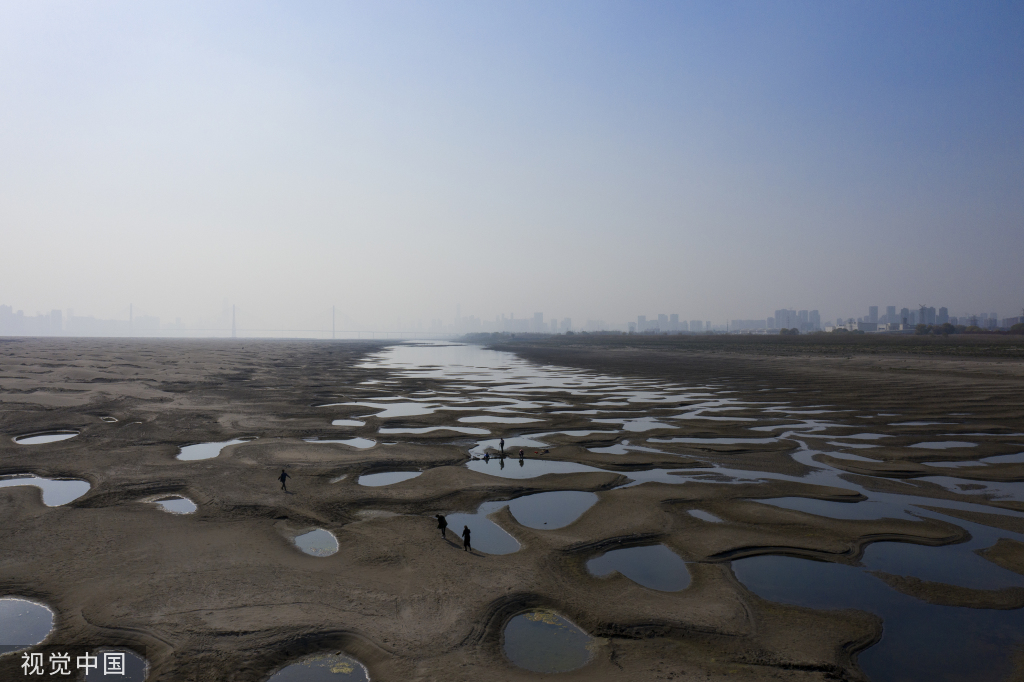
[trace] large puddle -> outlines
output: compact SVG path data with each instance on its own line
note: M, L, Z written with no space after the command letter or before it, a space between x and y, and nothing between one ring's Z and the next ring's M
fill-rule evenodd
M313 556L324 557L330 556L338 552L339 548L339 544L336 537L331 533L323 529L316 529L316 530L300 535L294 538L294 542L298 548L305 553Z
M612 550L587 562L587 571L596 576L607 576L615 570L629 579L645 587L659 591L672 592L683 590L690 585L690 575L682 558L663 545L653 545Z
M590 492L566 491L556 491L533 494L514 499L508 503L509 509L518 523L531 528L547 530L557 529L567 526L575 521L599 500L597 494Z
M491 457L487 460L481 459L473 459L466 463L466 467L474 471L498 477L516 479L527 479L549 474L561 474L591 472L603 472L604 470L575 462L546 460Z
M218 456L224 448L234 445L248 442L253 439L247 438L242 439L237 439L221 442L210 442L197 444L181 447L176 459L184 461L191 461L208 459L213 458Z
M547 610L538 610L514 616L506 625L503 634L504 653L512 663L521 668L537 673L557 673L575 670L587 664L591 659L596 643L587 633L557 613Z
M520 549L520 545L516 539L487 517L508 504L507 502L484 502L474 514L456 513L447 515L448 530L454 533L458 542L461 537L464 527L469 527L471 532L471 544L473 549L487 554L500 555L514 553Z
M56 442L65 440L76 437L80 432L68 430L66 431L55 431L43 433L29 434L18 436L13 439L16 443L23 445L32 445Z
M53 627L53 614L47 607L33 601L16 597L2 597L0 601L0 653L15 651L40 643L47 637Z
M862 568L779 556L760 556L732 562L733 571L742 583L761 597L769 600L820 609L860 609L880 615L884 621L884 633L881 641L858 655L858 663L872 682L926 682L1005 679L1012 668L1012 659L1024 640L1024 610L1002 611L931 605L898 592Z
M369 678L363 665L353 658L340 654L318 654L284 667L269 678L268 682L368 682Z
M72 479L57 479L45 478L32 475L19 475L0 479L0 488L29 485L41 488L43 503L47 506L55 507L66 504L86 494L91 486L87 481Z
M313 437L302 439L306 442L315 443L328 443L341 444L360 449L367 449L377 445L375 440L357 437L346 439L323 439Z

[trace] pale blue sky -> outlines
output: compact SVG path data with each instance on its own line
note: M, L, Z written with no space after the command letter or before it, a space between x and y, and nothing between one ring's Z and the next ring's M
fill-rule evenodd
M593 2L239 2L235 3L7 2L0 5L0 216L5 258L0 275L0 301L31 312L59 308L106 317L125 317L128 303L164 319L208 316L235 301L253 326L317 325L333 303L354 324L366 327L465 314L531 313L622 321L640 314L679 313L686 319L762 318L781 307L819 309L825 317L865 315L867 305L947 306L953 311L1020 313L1024 294L1024 3L921 2Z

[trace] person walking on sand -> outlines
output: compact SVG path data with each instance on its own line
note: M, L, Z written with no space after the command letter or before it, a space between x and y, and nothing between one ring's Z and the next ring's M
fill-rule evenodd
M290 476L283 468L278 479L281 483L281 489L287 492L286 483L287 478L290 478Z
M441 536L446 539L446 534L447 522L445 516L441 514L437 514L436 516L438 523L437 528L439 528L441 532Z
M462 535L464 543L464 550L472 552L470 538L471 532L467 524L463 529Z

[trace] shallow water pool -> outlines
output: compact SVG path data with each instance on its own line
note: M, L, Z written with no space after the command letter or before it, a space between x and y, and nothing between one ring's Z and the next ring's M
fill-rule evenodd
M340 654L318 654L284 667L269 678L268 682L368 682L369 678L363 665L353 658Z
M560 673L577 669L587 664L592 657L596 642L584 631L557 613L547 610L539 610L514 616L506 625L503 634L505 655L518 667L538 673Z
M684 560L663 544L611 550L600 556L589 560L586 565L589 572L596 576L605 576L616 571L638 584L658 591L673 592L682 590L689 586L691 579Z
M45 606L36 602L17 597L2 597L0 601L0 653L19 650L42 642L53 628L53 613Z
M331 533L323 529L317 529L294 538L294 543L305 553L313 556L322 557L330 556L336 553L339 549L339 545L335 536Z

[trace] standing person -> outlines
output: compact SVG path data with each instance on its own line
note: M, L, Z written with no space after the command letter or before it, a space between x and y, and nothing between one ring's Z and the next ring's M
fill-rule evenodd
M438 523L437 528L439 528L441 532L441 536L446 539L446 534L447 522L445 516L441 514L437 514L436 516Z
M503 438L501 438L500 441L500 449L503 456L504 453L504 445L505 443Z
M286 483L286 479L291 477L283 468L278 479L281 483L281 489L287 492Z
M464 550L472 552L470 538L471 532L468 526L469 525L465 525L462 534L463 539L464 543Z

